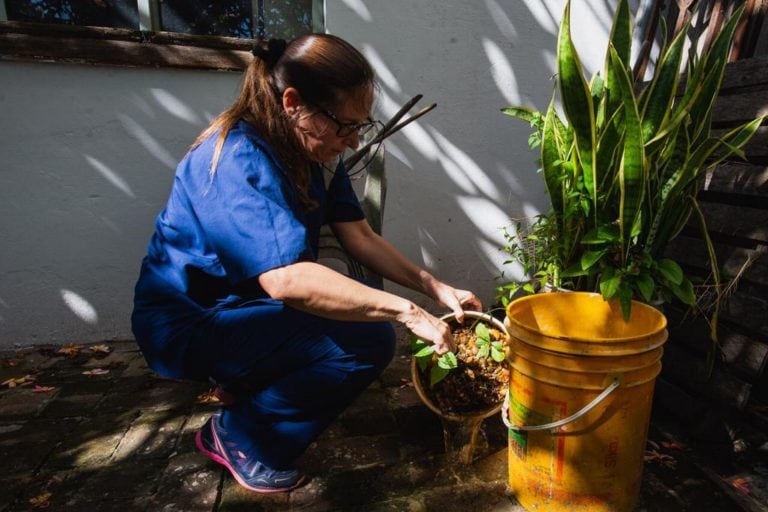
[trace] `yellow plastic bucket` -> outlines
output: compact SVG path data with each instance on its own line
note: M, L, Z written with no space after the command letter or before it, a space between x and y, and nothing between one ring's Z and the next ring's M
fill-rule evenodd
M630 322L624 321L619 304L606 302L600 295L580 292L537 294L521 298L509 304L505 323L511 338L511 377L508 398L502 410L502 416L509 429L509 486L517 499L528 511L598 511L633 511L639 493L654 384L661 367L662 346L667 338L666 319L659 311L645 304L633 301Z

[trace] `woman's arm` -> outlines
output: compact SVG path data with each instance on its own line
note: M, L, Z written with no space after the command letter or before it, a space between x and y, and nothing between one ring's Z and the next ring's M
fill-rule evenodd
M312 262L300 262L276 268L263 273L258 277L259 283L267 294L295 308L328 318L353 321L377 321L384 320L400 322L418 337L434 344L437 352L441 354L454 348L453 340L447 325L410 301L387 292L369 287L320 264Z
M365 219L360 221L334 223L332 227L335 234L347 252L359 262L385 278L404 286L427 295L453 311L459 321L463 321L463 309L482 310L482 305L478 298L469 291L456 289L440 281L408 259L399 251L382 237L373 231Z

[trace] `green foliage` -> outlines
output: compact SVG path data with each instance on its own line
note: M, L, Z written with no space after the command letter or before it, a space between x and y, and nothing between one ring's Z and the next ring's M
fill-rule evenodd
M420 372L424 374L429 373L430 387L432 387L446 377L450 371L458 367L458 359L454 352L447 352L439 356L435 352L434 346L416 337L411 338L411 351L416 361ZM490 358L497 362L503 362L506 356L502 342L492 340L491 332L487 324L481 321L477 321L473 329L476 336L475 344L478 348L477 359L483 359Z
M544 113L524 107L506 107L501 112L530 123L534 130L528 144L539 151L542 176L553 208L528 227L517 225L513 233L505 230L507 261L521 264L525 273L538 285L600 292L607 299L619 299L626 319L630 316L632 299L667 302L675 297L687 305L695 305L693 284L676 262L663 256L668 243L680 232L693 212L699 210L695 198L707 169L732 155L741 155L741 150L763 121L762 117L717 136L711 133L711 110L720 87L730 45L743 7L734 12L708 51L688 63L685 84L680 83L687 26L670 42L663 43L652 79L646 83L635 83L629 61L632 30L627 0L619 0L602 72L587 80L571 37L570 0L566 6L557 42L558 86L564 118L557 113L554 97ZM523 285L511 282L496 289L505 305ZM711 268L717 269L714 252L710 250ZM715 273L716 284L719 288L719 274ZM708 246L712 244L703 228Z

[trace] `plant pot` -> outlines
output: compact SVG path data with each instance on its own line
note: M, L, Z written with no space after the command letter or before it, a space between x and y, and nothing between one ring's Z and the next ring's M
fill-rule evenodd
M424 383L415 356L411 362L411 375L415 390L422 401L429 409L439 416L443 424L446 452L451 453L458 453L459 460L466 464L472 462L474 456L481 425L483 420L500 412L503 401L503 394L491 406L465 412L449 412L442 409L432 398L428 389L429 383ZM472 325L477 321L481 321L502 334L505 344L509 344L509 337L506 328L502 322L488 314L471 311L466 311L464 325ZM447 314L440 318L451 326L456 324L454 314ZM506 358L501 364L507 366ZM459 367L451 371L460 371Z

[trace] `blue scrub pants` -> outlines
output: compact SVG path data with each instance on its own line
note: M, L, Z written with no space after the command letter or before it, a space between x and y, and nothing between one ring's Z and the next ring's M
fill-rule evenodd
M220 308L196 329L185 356L185 366L193 378L211 378L237 398L234 405L225 408L222 414L223 426L245 453L275 469L288 469L315 438L384 370L394 356L395 336L392 326L386 322L345 322L326 319L302 312L271 299L260 299Z

